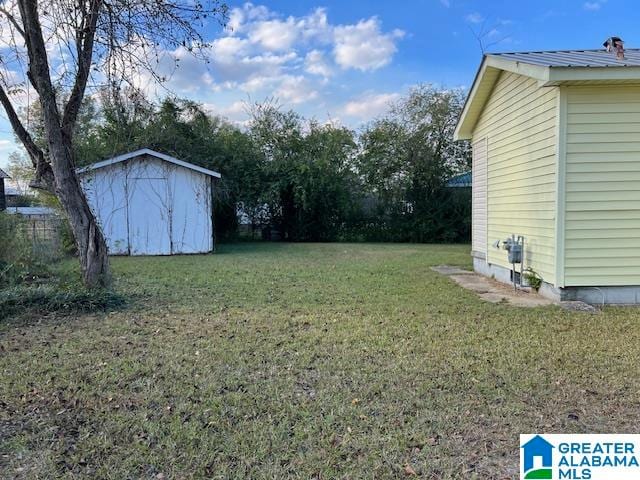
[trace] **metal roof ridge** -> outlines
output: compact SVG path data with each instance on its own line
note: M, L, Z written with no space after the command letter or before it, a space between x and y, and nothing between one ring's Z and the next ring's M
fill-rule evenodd
M553 53L569 53L573 52L594 53L602 53L604 54L611 53L602 48L595 48L593 49L577 49L555 50L540 50L518 51L496 52L485 52L485 55L498 55L521 54L531 54L538 53L536 54ZM625 48L625 52L640 52L640 48Z

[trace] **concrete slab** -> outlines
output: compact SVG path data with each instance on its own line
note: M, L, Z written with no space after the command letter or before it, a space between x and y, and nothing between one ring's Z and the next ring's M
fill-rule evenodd
M444 275L455 275L474 274L474 272L470 270L466 270L456 267L445 265L440 265L431 268L432 270Z
M561 307L566 310L579 312L592 313L598 313L601 311L589 304L584 302L578 301L563 301L559 303Z
M454 267L440 266L432 269L447 276L464 288L466 288L478 294L483 300L494 303L499 303L504 302L514 306L523 307L538 307L556 304L556 302L528 290L514 290L513 287L474 272L462 271Z
M460 285L479 294L488 293L492 291L492 287L487 279L478 275L449 275L449 279L450 278Z

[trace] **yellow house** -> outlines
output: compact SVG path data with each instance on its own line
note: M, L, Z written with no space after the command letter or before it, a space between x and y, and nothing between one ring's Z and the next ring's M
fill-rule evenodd
M505 250L493 245L513 235L524 237L523 267L533 270L543 281L540 293L556 299L619 304L640 303L640 50L625 50L624 59L604 50L561 51L485 54L455 132L456 139L470 139L473 147L473 202L472 255L475 270L506 282L511 282L513 273Z

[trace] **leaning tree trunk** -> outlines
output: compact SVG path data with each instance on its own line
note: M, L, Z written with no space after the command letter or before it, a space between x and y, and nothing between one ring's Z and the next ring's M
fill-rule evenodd
M73 90L64 110L64 116L60 115L56 98L56 92L52 82L49 69L47 51L38 13L38 3L31 0L19 0L18 4L23 24L22 34L28 51L29 63L27 75L38 94L42 109L42 114L48 147L49 158L54 179L55 192L65 211L71 227L78 250L83 279L86 286L91 288L105 286L109 281L109 268L106 243L98 224L88 205L75 170L72 143L73 129L82 100L91 64L91 55L96 22L101 2L97 0L92 4L92 14L91 21L82 35L84 39L78 53L78 70Z
M77 247L84 284L90 288L106 286L110 280L106 242L95 217L91 211L80 184L78 177L75 172L71 146L64 143L62 145L49 142L51 163L55 181L56 194L67 216Z

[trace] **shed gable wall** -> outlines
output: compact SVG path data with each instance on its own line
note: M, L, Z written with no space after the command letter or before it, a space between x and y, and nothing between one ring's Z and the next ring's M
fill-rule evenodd
M555 284L556 277L555 264L555 223L556 195L558 87L539 87L537 81L528 77L509 72L502 72L473 132L473 143L486 139L488 152L487 161L487 226L488 245L487 262L509 268L506 251L494 249L491 245L497 240L503 240L513 234L525 236L525 266L534 269L548 283Z
M124 164L115 164L99 170L88 172L80 176L82 186L88 202L101 227L107 244L108 252L115 255L125 255L129 253L126 180L127 174Z
M82 184L90 205L103 229L110 254L155 255L211 252L213 248L212 195L211 179L207 175L146 155L129 160L86 172L81 175Z
M640 285L640 85L603 86L567 86L565 241L565 286L609 286Z

